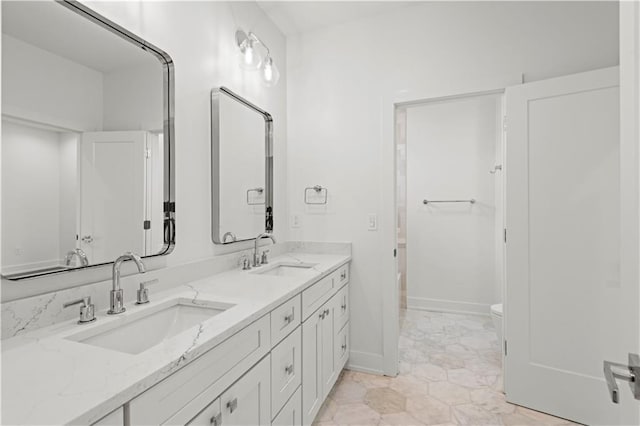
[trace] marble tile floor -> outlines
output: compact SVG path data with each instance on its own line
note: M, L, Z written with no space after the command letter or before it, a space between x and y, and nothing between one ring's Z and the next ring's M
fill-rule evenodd
M490 317L411 310L401 310L400 358L400 374L394 378L380 376L344 370L316 418L314 426L357 425L571 425L569 421L507 403L502 392L501 367L501 354L495 331Z

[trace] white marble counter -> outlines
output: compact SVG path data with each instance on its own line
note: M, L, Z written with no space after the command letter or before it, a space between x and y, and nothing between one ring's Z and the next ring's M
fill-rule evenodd
M106 315L105 310L97 312L97 321L88 325L78 326L75 320L66 321L2 341L2 406L1 423L14 425L57 424L91 424L128 401L281 304L316 281L350 260L350 255L314 254L293 252L273 259L270 263L285 262L314 263L314 267L295 277L286 277L255 274L256 270L248 271L233 270L188 283L150 296L151 304L138 306L129 302L126 313L115 316ZM65 337L113 322L125 322L128 318L165 301L180 297L202 302L213 301L236 305L224 312L137 355L109 350L65 339Z

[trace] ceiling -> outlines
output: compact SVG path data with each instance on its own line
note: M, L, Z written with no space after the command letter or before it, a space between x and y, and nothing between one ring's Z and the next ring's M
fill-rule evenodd
M161 70L159 60L139 47L84 18L55 2L33 1L2 1L2 33L6 34L54 54L104 73L111 72L121 68L151 64Z
M286 36L290 36L336 25L359 19L391 12L415 3L415 1L295 1L264 1L258 0L258 4L267 15L282 32Z

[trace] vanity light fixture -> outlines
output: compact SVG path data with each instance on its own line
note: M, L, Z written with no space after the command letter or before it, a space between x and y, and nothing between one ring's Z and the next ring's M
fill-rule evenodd
M276 85L280 76L279 70L274 63L267 45L252 32L246 33L242 30L238 29L235 35L237 44L240 51L240 66L246 70L260 70L262 79L267 87L271 87ZM267 52L264 58L257 47L259 44Z

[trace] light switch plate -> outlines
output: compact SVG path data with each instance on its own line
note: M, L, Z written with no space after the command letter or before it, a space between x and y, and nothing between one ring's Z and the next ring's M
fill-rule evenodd
M297 213L295 213L291 215L291 221L290 219L291 227L292 228L300 228L301 224L301 215Z
M377 229L377 214L368 214L368 230L371 231L376 231Z

